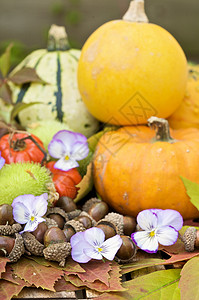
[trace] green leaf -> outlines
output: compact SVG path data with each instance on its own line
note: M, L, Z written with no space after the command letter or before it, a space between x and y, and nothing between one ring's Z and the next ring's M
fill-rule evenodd
M6 75L7 75L10 68L10 57L11 49L13 46L13 44L9 44L4 53L0 56L0 70L3 76L6 77Z
M45 83L37 74L35 69L34 68L26 67L22 69L21 69L15 73L11 76L9 76L9 80L16 84L22 84L30 82Z
M4 84L3 82L1 86L0 84L0 97L4 102L8 104L12 104L12 92L9 86L5 81Z
M187 193L190 198L191 203L199 210L199 184L196 183L181 176L182 177L180 177L183 182L184 186L185 186L186 190Z
M197 300L199 296L199 286L198 282L199 274L199 257L196 257L191 259L186 263L181 271L181 278L179 283L179 287L181 292L181 299L184 300L190 299L195 300Z
M128 295L127 299L135 299L133 300L139 299L152 300L156 299L161 300L180 300L180 290L178 287L180 276L180 271L182 270L176 269L171 269L169 270L163 270L148 274L129 281L123 283L123 287L128 289L128 291L124 293ZM189 299L191 298L186 298Z
M75 186L78 188L79 188L77 196L74 200L74 202L78 202L80 200L85 196L92 190L93 186L92 162L90 162L90 163L87 167L87 172L86 174L78 185Z
M10 121L13 121L20 111L21 111L26 108L36 104L41 104L41 102L36 102L26 103L20 102L16 104L15 104L11 112Z

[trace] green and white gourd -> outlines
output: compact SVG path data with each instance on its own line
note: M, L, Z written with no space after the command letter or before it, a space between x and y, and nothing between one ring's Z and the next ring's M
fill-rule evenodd
M81 51L76 49L70 49L65 28L60 26L52 25L49 32L48 45L47 49L36 50L29 55L13 70L12 74L25 67L35 68L38 75L45 83L28 83L21 85L23 86L12 85L13 93L13 101L18 103L22 102L26 103L35 102L42 102L42 104L36 104L22 110L18 116L22 126L27 127L29 124L46 120L58 120L64 123L73 130L82 133L88 137L98 130L98 122L88 111L82 100L78 89L77 80L77 73L78 61Z

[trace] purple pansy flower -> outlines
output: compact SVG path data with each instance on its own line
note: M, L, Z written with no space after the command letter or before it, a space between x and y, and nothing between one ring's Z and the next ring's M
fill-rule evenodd
M132 233L131 237L138 247L143 250L150 253L157 253L159 244L166 246L170 246L176 242L178 237L178 231L182 228L183 224L183 219L179 212L169 209L164 210L158 209L149 209L140 212L137 217L137 222L139 226L142 230L134 233Z
M93 227L83 232L79 232L72 236L70 240L71 245L72 249L71 251L71 255L74 261L76 261L80 263L86 263L92 259L95 259L100 260L104 257L109 260L113 260L122 243L122 238L118 235L116 235L110 238L105 241L105 235L103 231L99 228Z
M2 156L1 158L1 150L0 152L0 169L4 166L5 162L5 160Z
M67 171L71 169L79 166L78 162L76 161L79 161L88 156L89 150L87 139L83 134L73 132L65 130L61 130L54 135L53 138L49 144L48 147L49 154L54 158L58 159L59 160L55 163L54 168L60 169L64 171Z
M39 223L43 222L46 220L45 219L41 217L44 216L47 210L48 201L48 195L49 194L45 193L39 196L35 196L30 194L22 195L19 196L14 199L12 204L13 210L13 216L14 220L20 224L26 224L23 231L21 233L25 231L29 231L30 232L34 231L37 227Z

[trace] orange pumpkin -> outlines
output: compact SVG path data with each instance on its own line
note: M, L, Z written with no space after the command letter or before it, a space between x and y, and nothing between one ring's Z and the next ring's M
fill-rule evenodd
M92 33L83 46L78 66L78 86L83 100L91 114L103 122L119 125L147 124L147 120L150 116L155 115L162 118L167 118L178 108L184 96L187 80L187 60L181 47L174 37L167 31L161 27L155 24L149 23L144 11L144 0L135 1L131 1L129 9L122 20L115 20L105 23Z
M93 164L94 180L95 188L104 201L108 203L112 208L121 213L135 216L142 210L151 208L170 209L174 209L180 212L185 219L199 217L199 212L191 203L180 176L182 176L199 184L199 130L195 129L183 129L175 131L171 130L172 139L170 136L168 123L166 120L153 117L149 119L151 126L156 128L156 135L148 126L127 126L111 132L105 133L99 141L95 152Z
M173 129L186 128L192 127L199 128L199 65L193 65L189 64L189 74L186 91L184 98L182 102L176 111L170 116L168 120L170 125Z

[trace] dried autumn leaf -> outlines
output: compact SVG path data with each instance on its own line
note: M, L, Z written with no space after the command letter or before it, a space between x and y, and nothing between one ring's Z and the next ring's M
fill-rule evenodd
M19 284L18 283L16 280L18 277L15 275L14 274L12 268L11 270L11 266L7 264L6 267L6 268L5 272L1 274L1 279L2 279L6 280L15 284Z
M6 271L6 266L7 262L11 262L10 261L8 258L2 257L0 259L0 276L1 274L2 273Z
M74 200L74 202L78 202L80 200L89 193L92 189L93 185L93 180L92 167L92 163L91 161L87 167L87 171L86 174L77 186L75 187L79 188L77 197Z
M91 261L86 264L82 264L82 266L85 271L85 273L79 273L77 274L80 279L84 282L86 281L89 282L93 282L96 280L98 280L104 283L105 285L109 286L109 279L110 277L108 273L111 269L110 262L106 261L107 262L103 263L100 261Z
M44 289L50 290L51 291L55 291L54 286L55 282L63 275L63 271L58 269L42 266L44 265L39 264L32 260L27 259L23 257L15 264L10 265L13 269L14 274L28 282L28 283L33 284L37 287L41 287Z
M10 282L6 280L0 279L0 299L3 300L8 300L13 298L13 296L17 296L25 286L29 286L29 284L23 280L19 278L16 279L17 284L15 283Z
M181 298L182 300L193 299L198 299L199 291L198 279L199 277L199 257L195 257L195 258L190 259L184 266L181 271L181 278L179 283L179 287L181 291Z
M187 193L190 198L191 203L199 210L199 184L196 183L181 176L182 177L180 177L183 182L184 186L185 186L186 190Z
M45 83L37 74L35 69L34 68L26 67L22 69L21 69L13 74L12 74L7 78L11 81L16 84L22 84L30 82Z
M137 270L148 267L160 265L164 265L165 264L165 260L161 259L157 259L151 258L152 259L148 258L150 259L144 259L128 264L121 265L121 273L124 274Z
M18 113L24 109L26 109L26 108L36 104L41 104L41 102L34 102L28 103L18 102L20 103L16 103L13 108L11 112L10 119L12 122L14 119L18 114Z
M67 291L75 291L79 289L79 288L75 286L71 283L69 282L65 282L67 281L63 278L65 277L61 277L61 279L60 279L55 283L54 287L56 291L56 292Z
M4 102L8 104L12 104L12 92L7 82L5 82L1 85L0 86L0 97Z

